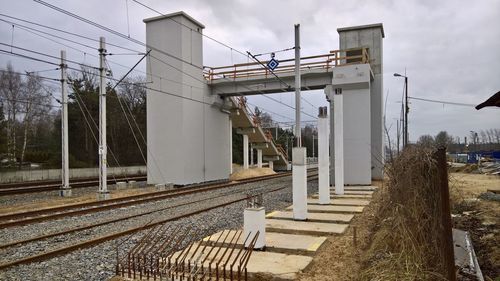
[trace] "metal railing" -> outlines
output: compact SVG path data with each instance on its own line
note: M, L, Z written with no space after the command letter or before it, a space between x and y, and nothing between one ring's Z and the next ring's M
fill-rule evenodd
M301 59L300 70L310 70L329 71L334 67L352 64L365 64L370 62L367 48L354 48L342 50L334 50L327 54L303 57ZM262 66L259 62L253 62L251 63L236 64L231 66L211 67L205 66L203 71L204 77L209 83L216 80L227 79L234 80L244 78L253 78L258 77L269 78L273 76L271 70ZM294 59L279 60L279 67L273 71L276 75L292 73L295 71ZM261 61L262 64L267 64L268 61Z

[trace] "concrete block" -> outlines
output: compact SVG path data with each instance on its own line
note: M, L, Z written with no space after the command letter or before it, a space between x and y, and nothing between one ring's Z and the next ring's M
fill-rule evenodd
M131 188L136 188L137 186L137 182L132 180L133 181L129 181L128 183L128 187Z
M72 189L70 188L63 188L65 189L60 189L59 191L59 195L62 197L71 197L72 195Z
M345 194L341 195L331 194L331 197L334 199L364 199L368 200L372 198L372 196L371 195L353 194ZM317 199L319 198L319 194L315 194L310 197L312 198Z
M260 207L258 208L245 208L244 213L244 230L243 237L249 237L245 246L248 247L250 243L254 236L258 233L258 237L254 247L257 249L263 249L266 245L266 239L265 216L265 207Z
M294 148L294 152L297 157L304 160L304 165L294 164L292 168L292 182L293 204L293 215L296 220L307 220L307 167L305 164L305 155L306 149L301 147L299 148Z
M329 205L335 205L354 206L365 206L369 205L370 201L369 200L355 199L331 199ZM308 199L308 204L311 205L315 205L320 204L320 203L318 199L317 199L312 198Z
M98 201L111 199L111 194L108 192L98 192L97 195L97 199Z
M360 213L364 210L364 206L354 206L334 205L308 205L308 212L311 213ZM292 206L286 208L286 210L292 210Z
M334 223L349 223L355 215L349 214L327 213L309 213L307 222L313 222ZM288 211L277 211L267 214L266 218L270 219L274 219L293 220L293 213Z
M270 252L300 255L306 255L311 256L319 249L326 239L326 237L322 237L303 235L288 234L272 232L266 233L266 246L265 251ZM223 244L219 238L222 232L222 231L203 239L204 242L209 241L214 243L219 239L219 242L212 246L228 246ZM228 235L227 240L232 241L236 231L232 230L230 234ZM237 242L238 245L242 245L245 238L241 235Z
M320 236L330 235L341 234L347 229L348 225L346 224L324 223L313 222L299 221L283 220L275 219L266 219L266 230L269 232L275 232L291 234L311 235Z
M344 189L347 191L374 191L378 189L378 187L376 186L346 186Z
M122 181L118 182L116 184L116 189L118 190L122 190L127 188L127 183Z

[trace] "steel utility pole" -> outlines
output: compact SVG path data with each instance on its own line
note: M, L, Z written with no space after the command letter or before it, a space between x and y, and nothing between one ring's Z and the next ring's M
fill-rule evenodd
M67 72L66 55L66 51L61 50L61 62L60 66L61 72L61 88L62 97L61 124L62 158L61 177L62 183L60 192L60 196L66 197L72 195L71 188L69 184L69 152L68 129L68 116L67 105L68 101L67 84Z
M109 199L109 193L107 189L107 156L106 123L106 80L105 57L106 53L105 38L100 36L100 46L99 50L100 66L99 70L100 72L100 82L99 105L99 146L98 150L99 156L99 184L98 199Z
M295 29L294 27L295 33L295 104L296 122L295 126L296 132L295 131L296 139L296 147L301 147L301 119L300 112L301 114L300 107L301 109L300 102L301 81L300 68L300 24L295 24Z

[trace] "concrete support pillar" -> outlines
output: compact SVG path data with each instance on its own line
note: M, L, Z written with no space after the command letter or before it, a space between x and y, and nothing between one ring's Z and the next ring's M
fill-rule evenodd
M306 220L308 216L307 213L307 176L306 153L306 147L294 147L292 150L292 174L293 208L293 216L295 220Z
M243 169L248 169L249 167L249 156L248 149L249 151L248 135L244 134L243 135Z
M257 166L258 168L262 168L262 149L257 149Z
M273 161L268 161L269 167L270 169L274 170L273 163Z
M244 211L244 227L243 239L246 239L250 233L250 235L245 244L245 247L248 247L251 241L257 232L260 232L258 237L254 248L259 249L264 248L266 244L266 240L265 235L266 237L265 220L265 207L247 207Z
M329 170L330 166L329 157L329 125L327 113L327 107L319 107L318 124L318 169L319 169L318 173L319 177L318 181L319 203L322 204L330 204L330 191Z
M229 144L230 161L230 174L234 173L233 172L233 143L232 134L233 136L232 129L232 120L233 119L229 118Z
M253 144L250 144L250 166L251 168L254 164L254 153Z
M338 196L344 194L344 140L343 117L343 102L342 89L338 88L339 89L335 89L334 98L334 118L335 122L334 127L334 142L335 164L335 192Z

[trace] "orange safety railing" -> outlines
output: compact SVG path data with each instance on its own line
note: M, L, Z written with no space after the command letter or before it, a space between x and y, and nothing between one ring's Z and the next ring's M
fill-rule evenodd
M300 68L302 70L319 70L330 71L333 67L351 64L365 64L370 62L369 56L367 48L351 48L353 49L337 50L331 51L327 54L312 56L302 57ZM262 77L266 78L274 76L270 70L257 62L250 63L236 64L231 66L211 67L204 67L204 78L210 82L216 80L225 79L234 80L240 78ZM295 60L292 59L279 60L279 67L272 72L277 75L289 73L293 73L295 70ZM266 65L268 61L260 61L265 65Z

